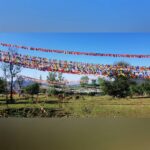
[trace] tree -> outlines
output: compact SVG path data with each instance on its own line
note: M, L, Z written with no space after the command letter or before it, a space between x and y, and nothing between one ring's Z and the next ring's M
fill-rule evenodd
M105 80L99 77L97 80L98 84L101 86L103 83L104 81Z
M57 76L56 72L49 72L48 76L47 77L47 81L49 82L53 82L57 80L57 78L56 80Z
M114 70L111 77L115 78L114 79L114 81L106 81L102 82L102 89L104 93L114 97L123 98L128 96L131 94L130 87L131 83L130 74L129 76L130 72L128 71L124 73L124 72L122 73L121 71L118 75L118 70ZM123 67L125 66L126 68L129 64L125 62L119 61L121 62L116 63L115 65L121 66Z
M8 87L7 89L8 86L7 81L8 77L7 70L7 64L6 63L2 63L1 68L3 72L5 83L6 84L5 89L6 100L8 103Z
M6 92L5 88L6 90L6 83L4 79L2 78L0 78L0 94L4 94Z
M48 92L47 90L48 95L55 95L56 91L55 86L52 82L56 82L57 80L57 73L55 72L49 72L48 77L47 75L47 80L49 84L50 82L49 87ZM51 85L51 83L52 83L52 84Z
M89 77L87 76L82 76L80 80L80 85L83 87L87 86L89 82Z
M104 81L102 87L102 91L103 89L104 93L114 97L120 98L124 98L130 95L130 85L127 78L125 77L117 77L119 78L115 79L115 81Z
M92 79L92 81L91 85L94 87L96 87L97 86L96 79Z
M58 81L60 82L64 81L64 78L62 73L58 73Z
M15 65L12 63L13 59L13 56L16 52L16 50L12 48L9 48L8 51L9 51L8 55L9 59L9 63L5 64L4 69L6 71L7 75L10 80L10 103L14 103L15 101L13 98L13 93L14 79L17 75L17 74L21 72L21 66L17 65Z
M149 80L145 81L145 82L141 84L141 86L143 90L143 92L144 94L149 96L150 94L150 81Z
M114 78L115 79L121 76L128 78L130 81L131 77L130 78L131 71L124 71L120 69L121 70L116 69L118 70L112 70L110 74L109 75L110 78ZM113 64L118 66L121 67L126 67L130 65L129 63L123 61L119 61L119 62Z
M49 95L55 95L59 92L56 91L56 87L62 90L64 90L65 87L62 87L62 85L55 84L58 82L60 82L60 83L64 81L64 78L62 73L50 72L49 73L47 77L47 80L49 84L50 82L49 87L48 91L47 91ZM51 83L54 82L56 83Z
M33 99L35 94L36 95L38 96L40 89L40 87L38 83L34 83L30 85L25 88L26 93L30 94L32 97L32 101Z

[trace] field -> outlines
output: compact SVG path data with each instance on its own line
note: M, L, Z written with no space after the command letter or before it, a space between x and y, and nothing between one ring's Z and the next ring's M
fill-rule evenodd
M95 118L127 118L150 118L150 98L141 98L143 97L120 99L115 99L111 97L107 96L80 96L77 100L74 95L70 101L64 99L62 102L59 102L57 97L48 97L48 98L43 95L40 95L38 99L38 103L33 102L30 98L25 100L24 98L20 98L17 96L15 96L16 102L15 104L8 104L8 106L5 102L5 97L0 97L0 117L62 117L67 118L65 117L76 118L88 118L86 117Z

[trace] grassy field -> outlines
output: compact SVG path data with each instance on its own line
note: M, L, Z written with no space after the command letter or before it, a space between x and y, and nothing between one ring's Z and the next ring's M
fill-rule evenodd
M80 118L89 117L94 118L92 117L103 118L118 118L122 117L129 118L150 118L150 98L140 98L115 99L111 98L113 97L105 96L87 96L81 97L78 99L73 98L67 102L64 99L64 102L60 103L56 97L50 97L47 99L44 95L40 95L38 103L34 103L31 99L26 100L22 99L20 101L17 95L15 98L17 103L13 104L6 105L4 98L5 97L0 97L0 113L1 117L67 117ZM30 115L33 113L35 115Z

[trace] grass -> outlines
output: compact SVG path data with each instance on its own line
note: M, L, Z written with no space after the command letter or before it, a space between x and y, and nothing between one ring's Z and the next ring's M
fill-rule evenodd
M31 108L39 108L39 110L42 106L44 109L53 109L62 108L64 111L69 113L71 115L68 117L89 117L94 118L92 117L109 118L118 118L122 117L129 118L150 118L150 98L136 98L130 99L132 98L120 99L115 99L111 97L107 96L85 96L83 101L82 97L81 99L75 100L74 98L67 103L58 103L58 101L56 97L49 97L48 100L42 95L39 98L39 103L34 105L31 99L27 100L22 99L21 101L17 96L15 97L16 101L16 104L9 104L7 108L7 105L3 102L5 102L1 96L0 101L0 110L4 110L8 108L10 109Z

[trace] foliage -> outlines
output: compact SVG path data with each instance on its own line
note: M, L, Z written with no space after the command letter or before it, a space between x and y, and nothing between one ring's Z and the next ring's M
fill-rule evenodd
M58 80L56 79L57 77L57 73L55 72L49 72L49 73L47 77L47 81L48 81L52 82Z
M122 98L126 97L130 95L130 83L128 79L124 77L120 77L122 76L119 77L114 80L116 81L104 81L102 87L102 91L103 89L104 93L114 97Z
M96 87L97 86L96 79L92 79L91 86Z
M6 91L6 81L2 78L0 78L0 94L4 94Z
M21 72L21 65L19 66L20 65L15 65L12 63L11 62L13 59L13 54L17 53L16 52L16 49L12 48L10 48L8 49L9 53L8 57L10 62L11 63L4 63L3 67L2 65L2 69L3 71L5 76L5 80L8 79L10 79L10 103L14 103L13 96L14 81L14 79L17 75L17 74Z
M124 75L120 70L120 74L117 74L115 72L115 69L114 71L113 76L114 80L115 81L105 81L99 80L100 84L102 85L102 89L104 93L114 97L123 98L133 94L135 89L134 87L136 87L136 83L132 81L131 80L130 75L129 77L130 71L126 72L126 76L124 76ZM125 62L121 61L114 64L120 66L125 66L125 67L129 66L129 64ZM115 74L117 75L115 76L114 76L114 74ZM111 75L110 76L111 78Z
M145 81L141 84L135 84L130 86L131 94L134 95L142 96L146 95L150 95L150 81L148 80L146 81Z
M130 88L131 96L135 95L139 96L144 94L144 93L143 89L141 85L131 85Z
M141 85L145 94L148 95L150 95L150 81L147 81Z
M57 76L59 82L65 81L64 80L64 78L62 73L58 73Z
M49 73L47 77L47 81L50 82L60 82L64 81L64 78L62 73L50 72ZM60 88L62 88L61 85L56 84L52 84L52 86L50 83L49 88L47 91L47 92L49 96L53 95L57 95L58 94L62 92L57 91L56 88L62 89Z
M99 78L98 79L98 84L101 86L103 84L104 80L105 79Z
M25 88L26 93L27 93L33 96L34 95L39 93L40 89L40 87L38 83L34 83L30 85Z
M80 85L83 87L87 86L89 81L89 77L87 76L82 76L80 80Z

